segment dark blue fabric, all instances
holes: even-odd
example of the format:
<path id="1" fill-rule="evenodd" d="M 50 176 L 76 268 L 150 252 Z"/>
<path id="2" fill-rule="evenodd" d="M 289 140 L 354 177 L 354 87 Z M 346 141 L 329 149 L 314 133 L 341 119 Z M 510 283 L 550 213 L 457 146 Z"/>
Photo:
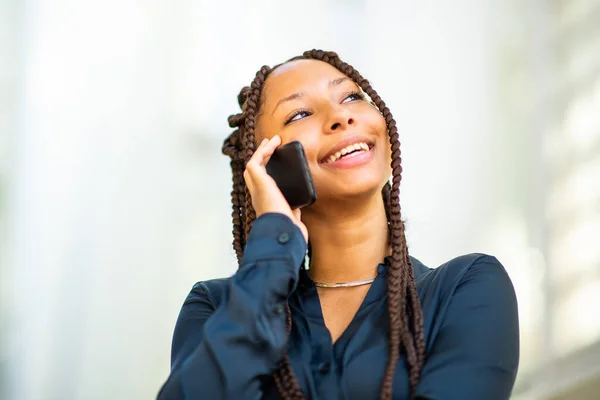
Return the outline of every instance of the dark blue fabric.
<path id="1" fill-rule="evenodd" d="M 158 395 L 158 400 L 196 399 L 279 399 L 271 375 L 285 352 L 289 354 L 294 371 L 308 399 L 378 399 L 388 353 L 388 329 L 386 275 L 386 263 L 378 265 L 379 273 L 352 322 L 334 345 L 324 324 L 316 288 L 305 270 L 300 268 L 307 248 L 302 234 L 288 217 L 278 214 L 266 214 L 256 220 L 251 231 L 241 267 L 233 277 L 196 283 L 185 301 L 176 324 L 172 346 L 171 374 Z M 412 260 L 417 287 L 423 311 L 427 358 L 416 394 L 416 398 L 437 400 L 508 399 L 514 382 L 519 358 L 519 335 L 516 297 L 509 276 L 496 258 L 481 254 L 468 254 L 454 259 L 435 269 L 428 268 L 416 259 Z M 407 366 L 402 355 L 394 379 L 393 399 L 407 399 L 409 394 Z M 286 346 L 285 300 L 289 301 L 293 319 L 293 328 Z"/>

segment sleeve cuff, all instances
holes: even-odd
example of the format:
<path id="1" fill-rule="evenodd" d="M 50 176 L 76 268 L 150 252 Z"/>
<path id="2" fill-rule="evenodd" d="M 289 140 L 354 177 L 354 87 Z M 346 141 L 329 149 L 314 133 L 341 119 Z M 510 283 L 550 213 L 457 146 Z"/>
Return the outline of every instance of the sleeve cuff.
<path id="1" fill-rule="evenodd" d="M 242 266 L 249 264 L 253 264 L 261 261 L 277 259 L 289 259 L 293 266 L 299 269 L 304 259 L 306 253 L 307 245 L 301 230 L 292 221 L 288 216 L 277 213 L 268 213 L 262 215 L 254 221 L 244 252 L 242 262 Z"/>

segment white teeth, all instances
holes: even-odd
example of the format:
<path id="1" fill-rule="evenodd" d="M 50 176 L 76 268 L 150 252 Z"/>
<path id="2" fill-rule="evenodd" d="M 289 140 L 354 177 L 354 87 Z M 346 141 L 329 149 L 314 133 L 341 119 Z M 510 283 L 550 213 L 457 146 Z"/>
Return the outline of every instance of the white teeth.
<path id="1" fill-rule="evenodd" d="M 361 143 L 356 143 L 348 146 L 338 151 L 327 159 L 327 163 L 335 162 L 336 161 L 343 156 L 349 153 L 354 152 L 358 150 L 361 152 L 364 151 L 369 151 L 370 149 L 368 144 L 363 142 L 359 142 Z"/>

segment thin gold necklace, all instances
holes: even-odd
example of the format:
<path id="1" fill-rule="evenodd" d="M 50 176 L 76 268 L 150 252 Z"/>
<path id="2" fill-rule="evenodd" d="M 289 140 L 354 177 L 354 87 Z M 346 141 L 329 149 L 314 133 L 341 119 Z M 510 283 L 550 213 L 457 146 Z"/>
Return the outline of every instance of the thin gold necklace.
<path id="1" fill-rule="evenodd" d="M 372 279 L 367 279 L 348 282 L 340 283 L 336 283 L 314 282 L 315 286 L 325 288 L 343 288 L 359 286 L 366 285 L 372 283 L 377 278 L 370 278 Z"/>

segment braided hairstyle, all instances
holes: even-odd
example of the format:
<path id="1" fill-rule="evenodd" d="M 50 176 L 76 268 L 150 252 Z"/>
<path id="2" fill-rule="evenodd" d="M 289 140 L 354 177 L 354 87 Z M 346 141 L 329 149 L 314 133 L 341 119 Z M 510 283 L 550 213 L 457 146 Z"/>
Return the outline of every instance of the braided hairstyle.
<path id="1" fill-rule="evenodd" d="M 400 195 L 400 185 L 402 169 L 399 136 L 395 121 L 388 107 L 366 79 L 354 68 L 341 60 L 336 53 L 317 50 L 310 50 L 288 61 L 300 59 L 313 59 L 328 63 L 350 78 L 367 94 L 383 116 L 386 122 L 392 154 L 391 158 L 392 180 L 384 185 L 382 195 L 389 227 L 389 236 L 392 252 L 387 278 L 388 286 L 388 311 L 390 324 L 389 341 L 389 355 L 381 391 L 381 399 L 391 399 L 393 378 L 400 354 L 401 348 L 405 351 L 409 372 L 409 382 L 412 395 L 419 380 L 425 357 L 425 344 L 423 328 L 423 316 L 415 283 L 413 270 L 407 247 L 404 224 L 401 218 Z M 229 116 L 228 120 L 230 127 L 235 129 L 224 141 L 222 152 L 231 158 L 233 181 L 232 200 L 233 244 L 239 264 L 253 222 L 256 216 L 243 176 L 244 169 L 255 149 L 255 129 L 257 116 L 260 111 L 262 89 L 268 74 L 282 64 L 272 67 L 264 66 L 258 71 L 250 86 L 241 90 L 237 100 L 243 112 Z M 273 376 L 278 390 L 285 400 L 297 400 L 304 399 L 299 383 L 293 372 L 287 354 L 280 362 Z M 287 328 L 289 336 L 292 322 L 289 305 L 286 309 Z"/>

